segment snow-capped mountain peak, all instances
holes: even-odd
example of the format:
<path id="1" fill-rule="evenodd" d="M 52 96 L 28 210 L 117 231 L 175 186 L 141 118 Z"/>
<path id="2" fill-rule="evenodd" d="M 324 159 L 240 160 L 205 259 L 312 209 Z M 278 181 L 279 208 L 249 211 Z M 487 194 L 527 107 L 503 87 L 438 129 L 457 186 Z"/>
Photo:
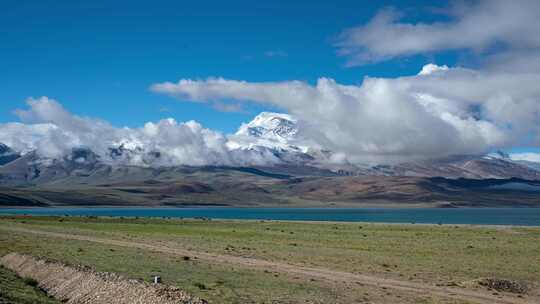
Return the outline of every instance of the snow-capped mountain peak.
<path id="1" fill-rule="evenodd" d="M 258 115 L 250 122 L 246 124 L 242 124 L 238 131 L 235 134 L 239 136 L 246 136 L 258 138 L 263 138 L 271 140 L 275 140 L 284 143 L 294 138 L 298 131 L 297 124 L 297 120 L 288 114 L 268 112 L 263 112 Z"/>
<path id="2" fill-rule="evenodd" d="M 307 154 L 309 147 L 300 145 L 297 137 L 298 133 L 298 129 L 297 120 L 290 115 L 281 113 L 267 112 L 262 112 L 251 121 L 247 123 L 242 124 L 236 133 L 230 136 L 227 145 L 232 151 L 236 149 L 253 151 L 259 153 L 270 153 L 282 161 L 287 162 L 295 162 L 302 163 L 313 158 Z"/>

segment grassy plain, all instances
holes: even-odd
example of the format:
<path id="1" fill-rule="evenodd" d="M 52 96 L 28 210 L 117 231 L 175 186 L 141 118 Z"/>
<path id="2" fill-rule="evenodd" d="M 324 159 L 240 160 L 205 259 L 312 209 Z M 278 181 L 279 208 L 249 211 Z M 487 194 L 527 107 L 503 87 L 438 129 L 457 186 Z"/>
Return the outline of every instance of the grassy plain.
<path id="1" fill-rule="evenodd" d="M 474 280 L 487 277 L 525 281 L 534 286 L 540 282 L 540 228 L 500 227 L 482 227 L 443 225 L 396 225 L 353 223 L 312 223 L 261 221 L 208 221 L 204 220 L 58 217 L 0 217 L 0 226 L 81 235 L 159 245 L 221 255 L 255 258 L 261 260 L 365 274 L 386 278 L 424 283 L 435 286 L 467 286 Z M 165 253 L 78 240 L 61 239 L 18 232 L 0 232 L 0 255 L 14 251 L 52 258 L 68 263 L 89 265 L 101 271 L 112 271 L 134 278 L 149 279 L 152 274 L 160 274 L 166 283 L 178 286 L 213 303 L 349 303 L 353 302 L 396 303 L 463 303 L 459 301 L 432 296 L 360 285 L 334 284 L 288 274 L 246 268 L 236 264 L 214 263 L 198 258 L 196 254 L 184 257 Z"/>

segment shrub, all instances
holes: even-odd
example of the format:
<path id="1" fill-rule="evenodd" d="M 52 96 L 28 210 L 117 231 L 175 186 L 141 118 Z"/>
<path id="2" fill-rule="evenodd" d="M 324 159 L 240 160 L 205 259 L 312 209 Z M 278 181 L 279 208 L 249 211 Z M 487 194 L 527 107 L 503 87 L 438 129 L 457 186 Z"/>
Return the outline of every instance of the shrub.
<path id="1" fill-rule="evenodd" d="M 33 287 L 37 287 L 38 286 L 38 282 L 34 279 L 29 277 L 24 277 L 23 279 L 24 283 L 28 285 Z"/>
<path id="2" fill-rule="evenodd" d="M 204 283 L 200 283 L 198 282 L 193 285 L 195 286 L 201 290 L 206 290 L 207 288 L 205 284 Z"/>

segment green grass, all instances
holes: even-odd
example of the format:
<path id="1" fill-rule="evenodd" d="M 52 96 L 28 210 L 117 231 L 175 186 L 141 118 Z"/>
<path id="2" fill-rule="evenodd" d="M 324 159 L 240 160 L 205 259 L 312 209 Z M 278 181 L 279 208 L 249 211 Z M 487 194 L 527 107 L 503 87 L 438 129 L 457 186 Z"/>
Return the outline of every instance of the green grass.
<path id="1" fill-rule="evenodd" d="M 459 283 L 485 277 L 491 277 L 540 282 L 540 228 L 493 228 L 443 225 L 397 225 L 346 223 L 310 223 L 255 221 L 213 221 L 191 220 L 31 217 L 27 218 L 5 218 L 0 218 L 0 225 L 73 233 L 150 243 L 221 254 L 242 256 L 301 265 L 321 267 L 421 282 L 433 285 Z M 69 263 L 90 265 L 100 270 L 122 273 L 129 277 L 149 280 L 151 275 L 158 273 L 166 283 L 179 286 L 191 293 L 217 303 L 314 303 L 389 302 L 412 303 L 456 303 L 412 294 L 399 293 L 359 286 L 334 286 L 286 275 L 240 268 L 233 265 L 215 265 L 194 258 L 186 259 L 166 254 L 72 240 L 49 239 L 27 234 L 9 232 L 0 235 L 0 255 L 12 251 L 24 252 L 56 259 Z"/>
<path id="2" fill-rule="evenodd" d="M 37 282 L 29 278 L 20 278 L 11 271 L 1 266 L 0 267 L 0 303 L 21 304 L 59 304 L 60 302 L 50 298 L 43 292 L 37 288 Z"/>
<path id="3" fill-rule="evenodd" d="M 254 257 L 274 261 L 284 261 L 297 264 L 330 268 L 349 271 L 415 276 L 419 279 L 447 281 L 472 279 L 488 276 L 503 276 L 513 279 L 540 280 L 540 256 L 540 228 L 494 228 L 445 225 L 402 225 L 331 223 L 310 223 L 259 221 L 215 221 L 150 219 L 64 218 L 61 223 L 55 218 L 33 218 L 23 225 L 54 231 L 74 231 L 78 233 L 153 242 L 165 242 L 184 248 L 233 255 Z"/>
<path id="4" fill-rule="evenodd" d="M 158 274 L 162 277 L 163 283 L 178 286 L 192 294 L 203 298 L 213 303 L 361 303 L 366 300 L 381 302 L 394 302 L 400 299 L 408 299 L 407 302 L 413 303 L 417 296 L 413 294 L 392 294 L 382 290 L 352 289 L 348 286 L 330 286 L 314 281 L 307 281 L 277 273 L 249 270 L 229 265 L 210 264 L 193 258 L 187 261 L 181 257 L 129 248 L 98 244 L 80 241 L 56 239 L 52 242 L 28 234 L 11 233 L 7 235 L 0 235 L 0 254 L 16 251 L 54 259 L 73 265 L 79 264 L 90 265 L 99 271 L 108 271 L 122 274 L 127 277 L 150 281 L 151 276 Z M 425 303 L 439 303 L 439 300 L 425 297 Z M 450 301 L 445 303 L 458 303 Z"/>

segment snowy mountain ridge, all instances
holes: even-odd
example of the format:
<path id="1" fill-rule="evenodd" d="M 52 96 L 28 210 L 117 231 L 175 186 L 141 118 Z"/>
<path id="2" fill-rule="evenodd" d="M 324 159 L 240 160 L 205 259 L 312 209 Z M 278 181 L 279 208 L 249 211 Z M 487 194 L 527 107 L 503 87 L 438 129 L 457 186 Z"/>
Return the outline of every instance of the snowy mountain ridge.
<path id="1" fill-rule="evenodd" d="M 208 165 L 249 166 L 263 166 L 267 167 L 278 166 L 308 167 L 330 171 L 340 175 L 425 176 L 441 176 L 453 178 L 502 178 L 517 177 L 534 180 L 540 179 L 540 163 L 513 160 L 507 153 L 500 151 L 482 156 L 457 156 L 439 160 L 429 160 L 389 165 L 381 164 L 353 164 L 346 162 L 338 163 L 329 161 L 334 153 L 308 146 L 299 137 L 299 123 L 292 115 L 270 112 L 262 112 L 249 122 L 242 124 L 236 133 L 223 137 L 228 151 L 224 151 L 228 157 L 228 163 L 215 162 Z M 4 144 L 0 144 L 0 166 L 14 167 L 9 162 L 17 163 L 17 166 L 29 166 L 33 168 L 29 172 L 46 172 L 45 168 L 62 168 L 68 171 L 83 169 L 91 172 L 102 165 L 118 167 L 127 166 L 161 168 L 185 165 L 197 167 L 197 163 L 177 163 L 174 153 L 182 153 L 182 146 L 178 147 L 179 151 L 162 149 L 158 146 L 146 147 L 143 142 L 135 142 L 127 140 L 125 142 L 111 144 L 105 152 L 98 152 L 86 147 L 76 147 L 61 157 L 53 158 L 42 157 L 38 152 L 23 153 L 23 157 Z"/>

